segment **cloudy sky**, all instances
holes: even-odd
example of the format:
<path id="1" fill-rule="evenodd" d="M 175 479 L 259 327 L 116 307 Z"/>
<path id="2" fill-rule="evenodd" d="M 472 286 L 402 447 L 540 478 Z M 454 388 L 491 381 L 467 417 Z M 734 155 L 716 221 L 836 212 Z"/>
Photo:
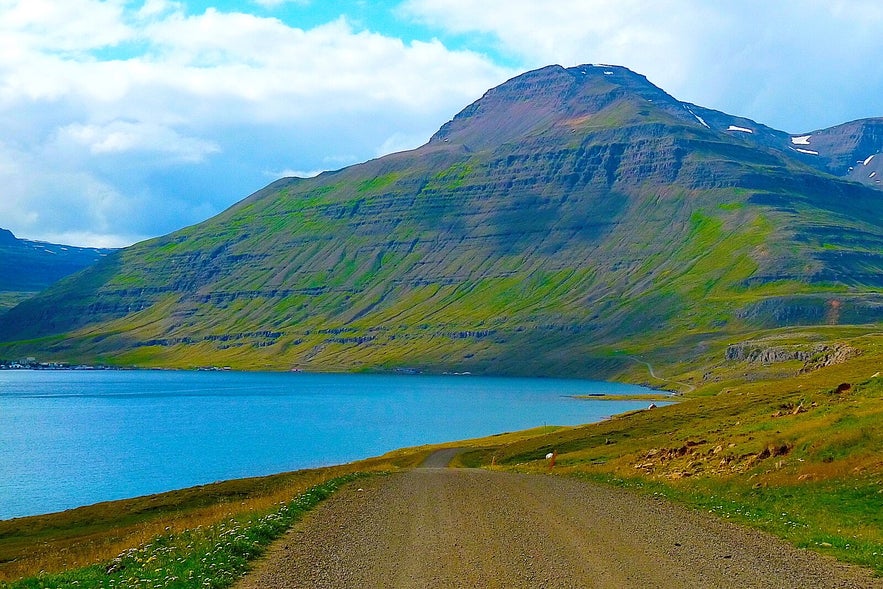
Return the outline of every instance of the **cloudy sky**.
<path id="1" fill-rule="evenodd" d="M 677 98 L 746 117 L 795 134 L 865 117 L 883 116 L 883 4 L 877 0 L 742 0 L 733 3 L 710 0 L 245 0 L 0 0 L 0 225 L 20 237 L 79 245 L 122 246 L 204 220 L 282 175 L 312 175 L 424 143 L 438 127 L 493 86 L 524 71 L 553 63 L 569 66 L 590 62 L 623 65 L 643 74 Z"/>

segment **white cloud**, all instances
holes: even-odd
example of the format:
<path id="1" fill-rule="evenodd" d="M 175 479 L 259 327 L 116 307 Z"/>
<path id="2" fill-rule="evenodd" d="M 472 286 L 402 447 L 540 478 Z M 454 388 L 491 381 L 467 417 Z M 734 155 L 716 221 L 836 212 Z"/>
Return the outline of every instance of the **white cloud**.
<path id="1" fill-rule="evenodd" d="M 501 81 L 504 70 L 491 64 L 480 55 L 466 52 L 452 52 L 436 41 L 405 44 L 401 40 L 365 31 L 357 31 L 343 18 L 309 30 L 294 29 L 275 19 L 207 10 L 203 15 L 186 17 L 179 15 L 150 26 L 148 34 L 166 66 L 164 73 L 169 84 L 201 99 L 209 98 L 226 107 L 225 98 L 242 102 L 229 115 L 286 120 L 342 111 L 371 111 L 382 105 L 397 104 L 420 111 L 432 110 L 442 103 L 451 104 L 455 96 L 462 102 L 484 91 L 489 81 Z M 249 108 L 250 103 L 259 105 L 258 109 Z"/>
<path id="2" fill-rule="evenodd" d="M 384 140 L 374 156 L 381 156 L 385 154 L 410 150 L 414 149 L 426 143 L 429 137 L 421 134 L 412 134 L 395 133 Z"/>
<path id="3" fill-rule="evenodd" d="M 59 141 L 72 143 L 86 147 L 93 155 L 123 153 L 133 151 L 149 151 L 167 154 L 181 162 L 202 162 L 208 155 L 220 151 L 219 147 L 211 142 L 184 136 L 169 128 L 149 123 L 140 123 L 117 120 L 105 125 L 94 125 L 72 124 L 59 129 Z"/>
<path id="4" fill-rule="evenodd" d="M 4 185 L 4 195 L 0 203 L 0 215 L 4 227 L 10 227 L 17 236 L 32 239 L 93 246 L 124 245 L 140 238 L 120 225 L 120 219 L 136 217 L 143 202 L 122 194 L 114 187 L 93 174 L 76 168 L 60 166 L 57 160 L 42 158 L 30 153 L 16 151 L 8 146 L 0 146 L 0 185 Z M 58 235 L 78 235 L 77 241 L 55 241 Z M 60 196 L 65 200 L 63 208 L 56 205 Z M 89 240 L 79 238 L 89 234 Z"/>
<path id="5" fill-rule="evenodd" d="M 69 231 L 67 232 L 53 232 L 43 233 L 33 238 L 34 240 L 47 242 L 57 244 L 76 244 L 81 247 L 106 248 L 117 248 L 124 247 L 145 239 L 145 236 L 135 235 L 116 235 L 104 233 L 95 233 L 87 231 Z"/>
<path id="6" fill-rule="evenodd" d="M 871 66 L 872 57 L 883 52 L 883 4 L 871 0 L 827 2 L 819 0 L 750 0 L 718 4 L 701 0 L 617 0 L 560 0 L 553 3 L 541 3 L 530 0 L 487 0 L 479 4 L 465 0 L 408 0 L 402 6 L 406 15 L 455 34 L 483 33 L 496 39 L 505 54 L 516 55 L 529 67 L 558 63 L 566 66 L 593 62 L 623 65 L 648 76 L 650 80 L 681 99 L 743 115 L 792 131 L 803 131 L 866 116 L 879 116 L 876 97 L 883 88 L 883 70 Z"/>
<path id="7" fill-rule="evenodd" d="M 238 12 L 210 9 L 194 14 L 183 0 L 0 0 L 0 181 L 5 189 L 0 205 L 1 223 L 21 235 L 106 235 L 115 240 L 165 233 L 221 210 L 273 178 L 268 171 L 330 170 L 423 143 L 441 124 L 493 86 L 526 69 L 548 64 L 617 63 L 634 69 L 679 98 L 756 119 L 790 131 L 804 132 L 862 116 L 874 116 L 883 87 L 883 72 L 871 60 L 883 50 L 883 5 L 871 0 L 714 3 L 697 0 L 561 0 L 544 4 L 530 0 L 407 0 L 398 13 L 435 28 L 440 40 L 413 26 L 408 40 L 359 26 L 369 10 L 387 10 L 352 1 L 362 10 L 315 27 L 301 28 L 283 20 L 283 0 L 251 0 Z"/>
<path id="8" fill-rule="evenodd" d="M 703 3 L 691 2 L 689 10 L 679 9 L 679 3 L 665 0 L 650 3 L 640 0 L 620 0 L 615 3 L 604 0 L 561 0 L 551 3 L 540 3 L 529 0 L 488 0 L 479 4 L 463 0 L 407 0 L 403 5 L 402 11 L 418 19 L 457 33 L 487 32 L 497 37 L 508 52 L 520 56 L 524 63 L 540 66 L 556 63 L 567 66 L 593 61 L 622 65 L 625 60 L 633 61 L 651 49 L 662 50 L 667 57 L 682 57 L 683 30 L 711 25 L 716 11 L 704 7 Z M 657 55 L 646 55 L 643 59 L 649 61 L 659 60 Z M 672 68 L 678 68 L 677 62 L 665 65 Z"/>
<path id="9" fill-rule="evenodd" d="M 183 2 L 148 0 L 134 4 L 123 0 L 0 0 L 0 135 L 6 143 L 0 161 L 0 182 L 9 188 L 0 207 L 2 222 L 21 237 L 89 236 L 90 242 L 111 242 L 165 233 L 220 211 L 266 182 L 266 170 L 317 170 L 355 163 L 404 144 L 394 136 L 427 138 L 446 119 L 511 73 L 478 53 L 449 50 L 438 41 L 412 42 L 357 28 L 343 18 L 309 29 L 294 28 L 278 19 L 212 9 L 196 15 L 185 13 Z"/>
<path id="10" fill-rule="evenodd" d="M 135 15 L 136 19 L 141 21 L 156 18 L 168 13 L 181 11 L 183 8 L 182 3 L 169 0 L 146 0 L 142 6 Z"/>
<path id="11" fill-rule="evenodd" d="M 277 8 L 285 4 L 295 4 L 303 6 L 310 4 L 310 0 L 252 0 L 254 4 L 255 4 L 268 9 L 272 9 Z"/>
<path id="12" fill-rule="evenodd" d="M 120 0 L 1 0 L 0 5 L 0 35 L 4 40 L 3 49 L 18 48 L 14 53 L 19 55 L 31 48 L 55 51 L 78 52 L 119 43 L 132 37 L 133 32 L 123 21 L 124 3 Z"/>
<path id="13" fill-rule="evenodd" d="M 274 179 L 295 177 L 300 178 L 311 178 L 317 176 L 326 170 L 319 169 L 306 171 L 290 169 L 282 169 L 284 170 L 266 171 L 265 176 L 269 179 Z"/>

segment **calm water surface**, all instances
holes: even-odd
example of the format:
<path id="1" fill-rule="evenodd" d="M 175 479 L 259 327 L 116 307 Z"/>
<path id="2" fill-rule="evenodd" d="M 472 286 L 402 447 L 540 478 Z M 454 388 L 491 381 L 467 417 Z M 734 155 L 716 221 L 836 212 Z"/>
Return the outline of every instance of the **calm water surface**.
<path id="1" fill-rule="evenodd" d="M 100 501 L 131 497 L 223 480 L 347 462 L 376 455 L 401 447 L 475 437 L 545 425 L 571 425 L 597 421 L 614 414 L 645 406 L 647 402 L 575 400 L 569 394 L 649 392 L 638 386 L 575 380 L 458 377 L 137 371 L 4 371 L 0 373 L 0 519 L 57 511 Z"/>

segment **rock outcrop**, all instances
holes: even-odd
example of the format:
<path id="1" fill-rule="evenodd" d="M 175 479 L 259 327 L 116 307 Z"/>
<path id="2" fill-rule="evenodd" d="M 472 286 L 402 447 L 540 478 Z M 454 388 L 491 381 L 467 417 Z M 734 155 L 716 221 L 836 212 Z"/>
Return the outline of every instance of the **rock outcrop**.
<path id="1" fill-rule="evenodd" d="M 791 345 L 769 346 L 756 342 L 745 342 L 728 346 L 725 355 L 726 361 L 746 362 L 752 364 L 760 364 L 767 365 L 795 361 L 804 363 L 799 372 L 808 372 L 825 367 L 843 363 L 861 354 L 860 350 L 844 344 L 817 344 L 812 346 L 800 345 Z"/>

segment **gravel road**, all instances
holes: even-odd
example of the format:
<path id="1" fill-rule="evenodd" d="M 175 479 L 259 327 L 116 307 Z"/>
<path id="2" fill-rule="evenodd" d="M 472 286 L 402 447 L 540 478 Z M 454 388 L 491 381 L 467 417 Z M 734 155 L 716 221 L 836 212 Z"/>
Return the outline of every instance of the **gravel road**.
<path id="1" fill-rule="evenodd" d="M 440 468 L 451 456 L 450 452 L 430 457 L 425 468 L 362 480 L 334 495 L 304 519 L 258 563 L 255 571 L 236 587 L 240 589 L 307 588 L 609 588 L 856 588 L 883 587 L 883 580 L 874 578 L 866 572 L 807 551 L 797 550 L 769 536 L 729 524 L 659 499 L 561 477 Z"/>

